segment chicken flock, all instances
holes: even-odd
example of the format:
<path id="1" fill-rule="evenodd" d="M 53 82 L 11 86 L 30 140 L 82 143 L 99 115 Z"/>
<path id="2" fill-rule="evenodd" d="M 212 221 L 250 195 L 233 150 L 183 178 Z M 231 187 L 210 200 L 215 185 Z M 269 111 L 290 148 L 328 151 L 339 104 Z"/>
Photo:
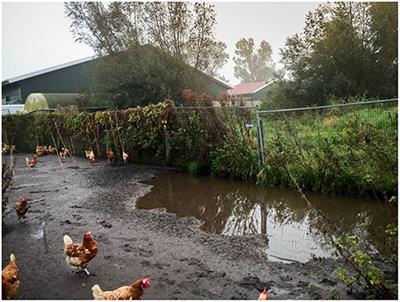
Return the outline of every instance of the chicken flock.
<path id="1" fill-rule="evenodd" d="M 74 243 L 70 236 L 64 234 L 64 254 L 66 257 L 66 262 L 71 266 L 76 267 L 84 272 L 88 275 L 90 274 L 86 267 L 92 259 L 96 257 L 98 250 L 97 243 L 91 231 L 84 234 L 82 242 L 78 243 Z M 124 286 L 111 291 L 103 291 L 97 283 L 92 288 L 93 297 L 97 300 L 140 300 L 146 287 L 150 286 L 150 279 L 148 278 L 137 280 L 130 285 Z M 10 254 L 10 263 L 2 270 L 2 299 L 15 299 L 20 284 L 19 277 L 19 270 L 16 262 L 16 258 L 14 254 Z M 29 209 L 29 205 L 26 197 L 23 197 L 20 203 L 17 203 L 15 208 L 18 219 L 26 219 L 27 214 Z"/>
<path id="2" fill-rule="evenodd" d="M 91 231 L 84 234 L 82 242 L 76 244 L 69 235 L 65 234 L 63 239 L 64 241 L 64 254 L 69 265 L 77 268 L 88 275 L 90 274 L 87 268 L 90 261 L 95 258 L 98 253 L 97 243 Z M 95 300 L 136 300 L 141 299 L 144 293 L 144 289 L 150 286 L 150 279 L 146 278 L 137 280 L 131 284 L 117 288 L 118 289 L 107 291 L 103 291 L 97 283 L 92 288 L 92 294 Z M 15 299 L 20 284 L 19 277 L 19 270 L 16 261 L 15 255 L 11 253 L 9 262 L 2 272 L 2 299 Z M 37 146 L 36 152 L 31 159 L 26 158 L 26 165 L 30 168 L 34 168 L 38 162 L 37 156 L 41 156 L 49 154 L 57 154 L 57 148 L 51 146 Z M 23 197 L 19 203 L 17 203 L 15 209 L 18 220 L 22 221 L 26 221 L 28 211 L 30 206 L 26 197 Z M 93 162 L 96 160 L 93 150 L 90 146 L 85 151 L 86 158 Z M 106 149 L 106 159 L 110 163 L 115 160 L 115 153 L 110 149 Z M 70 151 L 66 148 L 62 148 L 58 155 L 61 160 L 65 160 L 66 156 L 71 155 Z M 266 287 L 263 292 L 259 295 L 258 300 L 269 300 L 269 295 Z M 15 151 L 15 146 L 7 146 L 2 145 L 3 153 Z M 121 156 L 125 164 L 129 161 L 129 154 L 123 151 Z"/>
<path id="3" fill-rule="evenodd" d="M 26 165 L 31 168 L 33 168 L 37 165 L 38 161 L 37 157 L 52 154 L 58 155 L 61 161 L 65 160 L 67 156 L 71 156 L 71 153 L 69 149 L 63 147 L 60 152 L 57 153 L 57 148 L 50 146 L 36 146 L 36 152 L 31 159 L 26 158 Z M 85 156 L 92 162 L 96 161 L 96 157 L 94 152 L 92 148 L 89 147 L 83 151 L 85 151 Z M 111 149 L 107 148 L 105 155 L 108 162 L 111 163 L 115 161 L 116 155 Z M 3 154 L 7 154 L 11 151 L 15 151 L 15 145 L 11 146 L 3 144 L 2 151 Z M 130 158 L 129 153 L 124 150 L 122 152 L 122 158 L 124 163 L 128 163 Z"/>

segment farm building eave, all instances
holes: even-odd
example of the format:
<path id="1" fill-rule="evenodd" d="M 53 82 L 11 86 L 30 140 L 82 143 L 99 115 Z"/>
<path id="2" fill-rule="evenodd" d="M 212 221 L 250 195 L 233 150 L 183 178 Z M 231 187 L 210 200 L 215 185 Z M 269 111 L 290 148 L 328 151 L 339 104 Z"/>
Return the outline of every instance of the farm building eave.
<path id="1" fill-rule="evenodd" d="M 237 85 L 232 89 L 228 90 L 228 94 L 231 96 L 237 96 L 253 94 L 269 86 L 275 82 L 273 81 L 268 82 L 262 81 L 260 82 L 246 83 L 242 83 Z"/>
<path id="2" fill-rule="evenodd" d="M 269 86 L 273 84 L 274 82 L 274 80 L 271 81 L 267 83 L 261 87 L 255 90 L 253 93 L 256 93 L 261 90 L 264 89 L 264 88 Z"/>
<path id="3" fill-rule="evenodd" d="M 80 59 L 57 65 L 32 72 L 28 73 L 8 79 L 2 81 L 2 85 L 5 85 L 17 82 L 33 77 L 51 72 L 68 67 L 87 62 L 95 59 L 97 57 L 93 56 L 89 56 L 91 57 L 87 57 Z"/>

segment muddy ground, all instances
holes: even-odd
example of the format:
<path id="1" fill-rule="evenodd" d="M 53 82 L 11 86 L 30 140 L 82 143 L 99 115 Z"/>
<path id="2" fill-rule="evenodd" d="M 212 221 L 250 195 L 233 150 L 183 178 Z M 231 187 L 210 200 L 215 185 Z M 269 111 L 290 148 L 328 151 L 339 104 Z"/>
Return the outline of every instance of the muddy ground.
<path id="1" fill-rule="evenodd" d="M 25 154 L 18 154 L 16 165 L 16 178 L 13 186 L 6 194 L 10 199 L 9 208 L 24 195 L 31 201 L 44 198 L 42 202 L 32 203 L 26 223 L 18 222 L 14 211 L 4 218 L 2 224 L 2 267 L 8 262 L 9 253 L 15 253 L 20 271 L 20 286 L 17 299 L 92 299 L 91 288 L 96 283 L 106 290 L 114 289 L 140 278 L 150 277 L 152 284 L 145 292 L 143 299 L 256 299 L 264 287 L 270 287 L 270 299 L 330 299 L 332 289 L 337 288 L 342 298 L 353 299 L 331 274 L 338 262 L 333 260 L 314 260 L 307 263 L 283 263 L 267 261 L 265 236 L 234 237 L 205 233 L 199 229 L 200 222 L 192 218 L 179 218 L 162 210 L 140 210 L 135 208 L 136 199 L 150 191 L 152 187 L 142 182 L 163 173 L 159 169 L 131 164 L 109 166 L 105 160 L 92 164 L 84 159 L 67 158 L 62 168 L 56 156 L 40 157 L 37 167 L 32 169 L 25 166 Z M 87 230 L 92 230 L 98 243 L 99 251 L 87 268 L 94 276 L 78 275 L 75 269 L 67 265 L 63 252 L 63 235 L 68 234 L 75 240 L 80 241 Z"/>

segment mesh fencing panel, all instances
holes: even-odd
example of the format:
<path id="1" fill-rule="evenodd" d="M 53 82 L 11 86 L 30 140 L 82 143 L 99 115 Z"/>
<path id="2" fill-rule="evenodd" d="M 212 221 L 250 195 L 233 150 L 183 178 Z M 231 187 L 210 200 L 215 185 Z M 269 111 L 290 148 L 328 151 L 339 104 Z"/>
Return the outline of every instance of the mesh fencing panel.
<path id="1" fill-rule="evenodd" d="M 289 167 L 302 185 L 305 190 L 335 193 L 351 193 L 363 191 L 368 191 L 384 193 L 393 191 L 397 184 L 397 127 L 398 121 L 397 102 L 379 102 L 320 108 L 309 108 L 302 110 L 282 110 L 260 111 L 264 141 L 265 169 L 266 174 L 263 181 L 273 185 L 293 186 L 288 178 L 284 176 L 284 167 Z"/>

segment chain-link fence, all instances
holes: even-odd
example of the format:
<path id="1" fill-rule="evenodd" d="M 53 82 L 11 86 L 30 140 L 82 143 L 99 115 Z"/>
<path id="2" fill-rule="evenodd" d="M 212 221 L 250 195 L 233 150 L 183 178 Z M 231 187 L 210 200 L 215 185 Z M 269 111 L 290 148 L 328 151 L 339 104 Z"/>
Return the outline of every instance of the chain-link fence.
<path id="1" fill-rule="evenodd" d="M 336 130 L 333 126 L 341 122 L 346 122 L 357 121 L 358 126 L 364 130 L 371 128 L 379 129 L 387 134 L 393 134 L 394 126 L 397 126 L 397 109 L 398 103 L 397 99 L 391 99 L 389 100 L 383 100 L 364 102 L 341 104 L 325 106 L 286 109 L 268 110 L 257 110 L 258 114 L 263 124 L 264 139 L 268 140 L 273 134 L 275 130 L 293 124 L 300 123 L 305 127 L 315 127 L 318 132 L 319 127 L 324 127 L 324 130 L 333 132 Z"/>
<path id="2" fill-rule="evenodd" d="M 397 147 L 398 103 L 397 99 L 341 104 L 315 107 L 272 110 L 256 110 L 256 119 L 260 125 L 258 133 L 259 159 L 262 166 L 266 166 L 264 181 L 269 184 L 276 185 L 289 185 L 289 181 L 284 176 L 280 168 L 290 168 L 305 189 L 322 192 L 351 193 L 362 190 L 388 192 L 397 186 Z"/>

